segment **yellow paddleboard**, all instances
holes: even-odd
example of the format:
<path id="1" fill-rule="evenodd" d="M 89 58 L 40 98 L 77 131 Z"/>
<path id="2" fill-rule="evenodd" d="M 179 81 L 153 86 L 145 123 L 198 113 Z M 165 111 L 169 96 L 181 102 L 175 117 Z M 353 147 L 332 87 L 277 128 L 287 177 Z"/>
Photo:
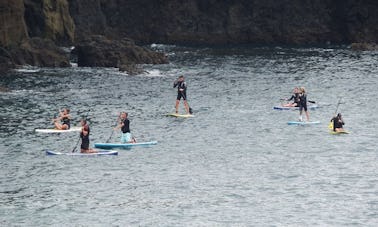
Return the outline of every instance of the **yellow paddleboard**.
<path id="1" fill-rule="evenodd" d="M 336 135 L 343 134 L 349 134 L 349 132 L 347 131 L 330 131 L 330 134 Z"/>
<path id="2" fill-rule="evenodd" d="M 185 118 L 194 117 L 194 115 L 190 114 L 182 114 L 174 113 L 170 113 L 166 115 L 168 116 L 180 118 Z"/>

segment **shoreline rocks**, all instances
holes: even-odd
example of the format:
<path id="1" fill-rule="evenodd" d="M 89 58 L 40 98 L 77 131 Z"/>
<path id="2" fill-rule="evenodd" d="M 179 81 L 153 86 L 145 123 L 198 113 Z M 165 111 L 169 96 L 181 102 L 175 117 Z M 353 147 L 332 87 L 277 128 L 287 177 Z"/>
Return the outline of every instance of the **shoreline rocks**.
<path id="1" fill-rule="evenodd" d="M 351 47 L 352 50 L 357 51 L 374 51 L 378 50 L 378 44 L 376 43 L 352 43 L 350 47 Z"/>
<path id="2" fill-rule="evenodd" d="M 134 66 L 137 64 L 164 64 L 168 63 L 168 59 L 164 54 L 152 51 L 142 47 L 135 45 L 134 41 L 129 39 L 115 40 L 111 40 L 103 36 L 98 35 L 92 36 L 84 40 L 75 47 L 75 51 L 77 55 L 78 67 L 118 67 L 121 71 L 125 70 L 129 73 L 136 73 L 141 71 Z"/>

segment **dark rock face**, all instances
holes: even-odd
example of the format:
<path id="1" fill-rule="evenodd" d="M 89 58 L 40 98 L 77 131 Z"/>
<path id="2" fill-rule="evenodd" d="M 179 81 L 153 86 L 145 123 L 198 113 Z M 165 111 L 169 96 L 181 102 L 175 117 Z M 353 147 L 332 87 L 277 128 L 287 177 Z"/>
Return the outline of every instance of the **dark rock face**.
<path id="1" fill-rule="evenodd" d="M 23 40 L 27 39 L 28 37 L 25 24 L 23 18 L 24 11 L 24 7 L 23 0 L 2 0 L 0 3 L 0 46 L 6 47 L 12 45 L 17 45 Z"/>
<path id="2" fill-rule="evenodd" d="M 83 1 L 70 0 L 71 13 L 78 27 L 78 31 L 84 31 L 97 34 L 96 29 L 101 28 L 103 34 L 122 37 L 126 36 L 142 42 L 219 44 L 228 43 L 291 44 L 323 44 L 327 42 L 336 43 L 367 42 L 378 42 L 378 1 L 346 0 L 321 0 L 317 1 L 305 0 L 234 0 L 230 1 L 212 0 L 190 0 L 186 1 L 174 0 L 130 0 L 126 1 L 114 0 L 84 0 L 87 7 L 83 7 Z M 98 19 L 94 21 L 82 15 L 89 15 Z"/>
<path id="3" fill-rule="evenodd" d="M 69 10 L 69 6 L 67 0 L 24 0 L 25 10 L 25 14 L 24 14 L 26 25 L 27 23 L 28 32 L 30 37 L 40 37 L 49 39 L 54 41 L 55 43 L 60 44 L 69 45 L 73 43 L 74 39 L 75 26 L 70 14 Z"/>
<path id="4" fill-rule="evenodd" d="M 129 39 L 113 40 L 108 39 L 103 36 L 98 35 L 96 36 L 92 36 L 82 41 L 82 43 L 78 44 L 75 51 L 78 58 L 78 66 L 97 67 L 118 67 L 127 71 L 130 73 L 135 71 L 133 65 L 138 64 L 163 64 L 169 62 L 164 54 L 151 51 L 142 47 L 135 45 L 133 41 Z"/>
<path id="5" fill-rule="evenodd" d="M 36 38 L 32 38 L 29 40 L 21 43 L 20 47 L 16 48 L 11 48 L 12 56 L 15 64 L 20 65 L 24 65 L 26 64 L 35 66 L 46 67 L 69 67 L 70 65 L 69 60 L 69 56 L 61 49 L 56 46 L 53 41 L 46 39 Z"/>
<path id="6" fill-rule="evenodd" d="M 53 41 L 57 41 L 59 32 L 66 30 L 61 30 L 59 26 L 68 27 L 67 23 L 60 21 L 66 12 L 69 16 L 68 4 L 65 11 L 62 6 L 66 0 L 56 1 L 51 2 L 47 0 L 36 2 L 25 0 L 25 4 L 28 10 L 25 10 L 23 0 L 5 0 L 0 2 L 0 51 L 0 72 L 3 72 L 18 65 L 28 64 L 33 66 L 60 67 L 65 67 L 70 66 L 67 55 L 59 48 L 55 45 Z M 29 26 L 27 28 L 24 17 L 31 8 L 32 3 L 33 5 L 34 12 L 40 12 L 32 15 L 36 22 L 42 17 L 45 30 L 42 29 L 37 22 L 35 26 L 30 26 L 33 20 L 26 20 Z M 34 35 L 33 31 L 41 31 L 39 35 L 50 39 L 44 39 L 35 37 L 30 39 L 27 31 L 29 30 Z M 62 35 L 64 40 L 70 40 L 69 36 Z M 57 21 L 55 25 L 53 21 Z"/>

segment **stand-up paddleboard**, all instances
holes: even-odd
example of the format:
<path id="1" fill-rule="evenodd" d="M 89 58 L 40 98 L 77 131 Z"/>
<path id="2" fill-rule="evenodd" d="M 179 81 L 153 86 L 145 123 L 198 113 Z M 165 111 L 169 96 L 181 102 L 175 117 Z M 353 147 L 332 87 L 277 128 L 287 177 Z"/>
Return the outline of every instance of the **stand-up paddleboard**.
<path id="1" fill-rule="evenodd" d="M 309 125 L 320 124 L 320 121 L 290 121 L 286 123 L 289 125 Z"/>
<path id="2" fill-rule="evenodd" d="M 274 106 L 273 109 L 278 110 L 299 110 L 299 107 L 288 107 L 280 105 L 276 106 Z M 313 105 L 308 105 L 307 108 L 313 110 L 319 108 L 319 106 L 315 104 Z"/>
<path id="3" fill-rule="evenodd" d="M 44 133 L 59 133 L 76 132 L 81 131 L 81 127 L 71 127 L 71 128 L 66 130 L 52 129 L 35 129 L 35 132 Z"/>
<path id="4" fill-rule="evenodd" d="M 123 143 L 125 144 L 119 143 L 95 143 L 94 146 L 96 148 L 106 149 L 121 148 L 130 148 L 136 146 L 146 146 L 155 145 L 159 142 L 155 141 L 148 141 L 150 142 L 146 142 L 130 143 Z"/>
<path id="5" fill-rule="evenodd" d="M 118 155 L 118 151 L 112 150 L 98 150 L 97 152 L 93 153 L 82 153 L 78 152 L 74 153 L 66 153 L 51 151 L 46 151 L 46 154 L 49 155 L 59 155 L 76 156 L 94 156 L 111 155 Z"/>
<path id="6" fill-rule="evenodd" d="M 333 131 L 333 130 L 329 132 L 330 134 L 334 135 L 349 134 L 350 132 L 343 130 L 345 131 Z"/>
<path id="7" fill-rule="evenodd" d="M 182 114 L 174 113 L 171 113 L 167 114 L 167 116 L 181 118 L 187 118 L 194 117 L 194 115 L 190 114 Z"/>

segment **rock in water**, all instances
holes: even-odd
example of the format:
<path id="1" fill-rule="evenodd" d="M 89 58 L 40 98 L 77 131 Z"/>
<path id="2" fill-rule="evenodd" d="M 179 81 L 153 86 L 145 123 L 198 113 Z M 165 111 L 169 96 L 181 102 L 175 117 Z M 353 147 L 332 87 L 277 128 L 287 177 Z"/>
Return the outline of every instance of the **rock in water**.
<path id="1" fill-rule="evenodd" d="M 84 40 L 80 44 L 76 46 L 76 51 L 78 58 L 78 66 L 89 67 L 118 67 L 125 70 L 130 73 L 135 73 L 134 69 L 137 69 L 132 65 L 139 64 L 163 64 L 168 63 L 167 57 L 162 53 L 158 53 L 136 45 L 131 39 L 111 40 L 103 36 L 96 35 Z M 135 71 L 139 73 L 139 70 Z"/>

